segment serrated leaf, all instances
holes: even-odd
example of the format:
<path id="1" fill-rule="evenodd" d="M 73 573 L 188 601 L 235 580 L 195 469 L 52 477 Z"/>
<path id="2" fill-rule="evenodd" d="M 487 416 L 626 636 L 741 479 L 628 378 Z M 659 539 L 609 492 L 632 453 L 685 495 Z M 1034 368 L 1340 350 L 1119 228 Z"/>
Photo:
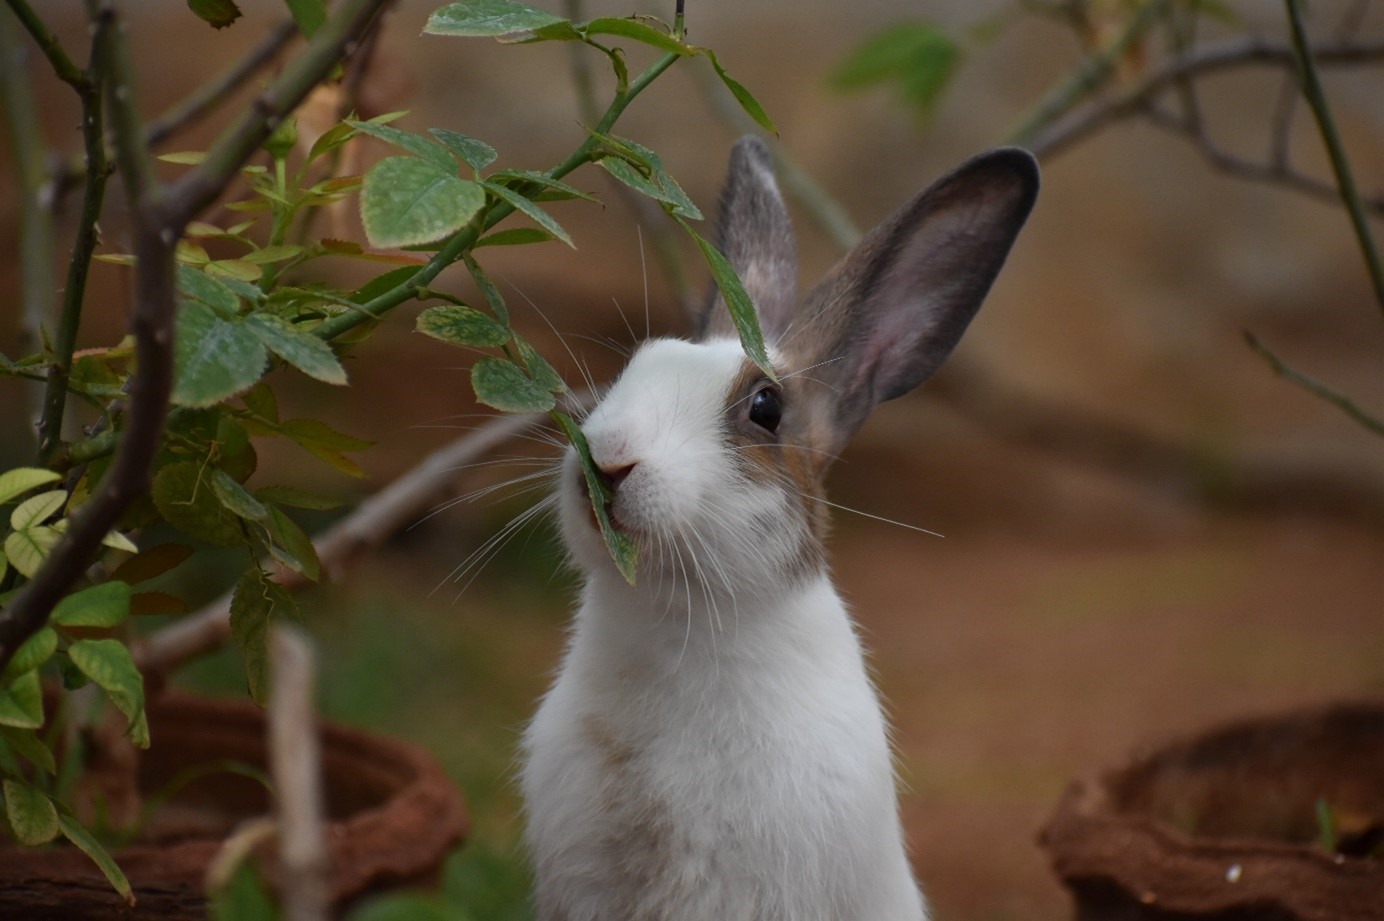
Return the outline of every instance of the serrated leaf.
<path id="1" fill-rule="evenodd" d="M 496 160 L 498 154 L 494 147 L 485 142 L 451 130 L 439 128 L 432 128 L 428 131 L 449 150 L 474 169 L 478 171 Z"/>
<path id="2" fill-rule="evenodd" d="M 256 313 L 245 318 L 244 324 L 260 341 L 269 350 L 310 377 L 328 384 L 343 385 L 347 383 L 346 373 L 330 346 L 320 338 L 299 329 L 277 315 L 265 313 Z"/>
<path id="3" fill-rule="evenodd" d="M 306 38 L 311 38 L 326 20 L 326 10 L 324 0 L 284 0 L 294 21 L 302 35 Z"/>
<path id="4" fill-rule="evenodd" d="M 619 181 L 638 192 L 659 201 L 670 205 L 673 213 L 694 220 L 700 220 L 703 216 L 701 212 L 671 177 L 660 172 L 655 174 L 656 180 L 645 176 L 634 166 L 625 160 L 615 157 L 604 157 L 598 163 Z"/>
<path id="5" fill-rule="evenodd" d="M 546 359 L 527 341 L 515 335 L 515 343 L 521 359 L 529 375 L 537 385 L 555 393 L 565 393 L 567 388 L 561 377 Z"/>
<path id="6" fill-rule="evenodd" d="M 34 730 L 23 730 L 0 726 L 0 739 L 16 753 L 49 775 L 54 775 L 57 771 L 56 762 L 51 751 Z"/>
<path id="7" fill-rule="evenodd" d="M 492 233 L 477 241 L 474 248 L 478 249 L 483 247 L 495 246 L 524 245 L 545 242 L 554 239 L 551 234 L 538 227 L 514 227 Z"/>
<path id="8" fill-rule="evenodd" d="M 467 0 L 447 5 L 433 12 L 424 28 L 424 33 L 445 36 L 478 37 L 500 37 L 522 32 L 529 32 L 566 21 L 562 17 L 509 0 Z"/>
<path id="9" fill-rule="evenodd" d="M 24 729 L 36 729 L 43 725 L 44 720 L 41 685 L 37 671 L 31 670 L 14 679 L 5 687 L 0 687 L 0 725 Z"/>
<path id="10" fill-rule="evenodd" d="M 322 511 L 329 511 L 340 507 L 345 503 L 341 500 L 330 496 L 325 496 L 288 486 L 269 486 L 257 490 L 255 494 L 261 501 L 278 505 L 307 510 Z"/>
<path id="11" fill-rule="evenodd" d="M 445 173 L 456 173 L 456 165 L 447 149 L 426 137 L 391 126 L 364 121 L 347 120 L 347 124 L 360 133 L 371 136 L 411 153 L 436 166 Z"/>
<path id="12" fill-rule="evenodd" d="M 58 635 L 52 628 L 45 626 L 30 636 L 17 649 L 4 671 L 4 680 L 9 681 L 37 669 L 47 662 L 56 650 L 58 645 Z"/>
<path id="13" fill-rule="evenodd" d="M 268 629 L 273 618 L 296 617 L 296 605 L 285 590 L 256 569 L 251 569 L 242 576 L 234 589 L 230 611 L 230 626 L 232 635 L 244 656 L 248 687 L 254 700 L 262 706 L 267 700 L 269 687 L 268 678 Z"/>
<path id="14" fill-rule="evenodd" d="M 210 484 L 214 493 L 224 508 L 239 517 L 251 521 L 262 522 L 268 518 L 269 511 L 263 504 L 225 472 L 214 468 L 209 475 Z"/>
<path id="15" fill-rule="evenodd" d="M 562 242 L 575 249 L 575 245 L 570 236 L 550 215 L 531 201 L 508 187 L 486 181 L 483 186 L 490 192 L 514 207 Z"/>
<path id="16" fill-rule="evenodd" d="M 14 498 L 39 486 L 61 480 L 61 475 L 53 471 L 39 468 L 25 468 L 21 467 L 9 470 L 0 475 L 0 504 L 6 503 Z"/>
<path id="17" fill-rule="evenodd" d="M 263 274 L 262 269 L 258 266 L 240 259 L 211 260 L 203 268 L 206 273 L 220 276 L 230 280 L 249 282 L 257 281 Z"/>
<path id="18" fill-rule="evenodd" d="M 302 256 L 307 250 L 303 246 L 283 244 L 263 247 L 248 253 L 240 258 L 245 262 L 257 265 L 270 264 L 287 261 Z"/>
<path id="19" fill-rule="evenodd" d="M 133 907 L 136 901 L 129 883 L 123 872 L 96 838 L 71 816 L 64 812 L 59 812 L 58 821 L 61 833 L 75 846 L 86 854 L 99 868 L 116 891 L 129 906 Z"/>
<path id="20" fill-rule="evenodd" d="M 175 381 L 172 398 L 179 406 L 208 407 L 246 390 L 257 382 L 264 372 L 268 361 L 268 353 L 257 337 L 241 321 L 228 321 L 218 316 L 208 307 L 196 301 L 185 301 L 178 313 L 175 352 Z"/>
<path id="21" fill-rule="evenodd" d="M 341 472 L 356 477 L 365 475 L 360 467 L 340 453 L 344 451 L 358 451 L 370 447 L 374 442 L 342 434 L 319 420 L 309 419 L 293 419 L 280 424 L 278 431 L 317 457 Z"/>
<path id="22" fill-rule="evenodd" d="M 634 542 L 628 537 L 615 529 L 609 519 L 607 508 L 610 494 L 591 457 L 589 446 L 582 431 L 570 417 L 561 412 L 554 412 L 553 417 L 568 438 L 577 454 L 594 514 L 608 552 L 619 571 L 629 584 L 635 584 L 638 551 Z"/>
<path id="23" fill-rule="evenodd" d="M 60 510 L 66 501 L 69 494 L 64 490 L 51 490 L 33 496 L 19 504 L 12 512 L 10 518 L 10 527 L 16 530 L 24 530 L 43 523 Z"/>
<path id="24" fill-rule="evenodd" d="M 269 515 L 266 528 L 272 540 L 270 547 L 271 554 L 276 560 L 314 582 L 320 579 L 320 562 L 315 548 L 310 538 L 293 519 L 281 510 L 273 506 L 268 506 Z"/>
<path id="25" fill-rule="evenodd" d="M 68 656 L 77 669 L 103 690 L 108 698 L 127 720 L 127 733 L 136 747 L 145 748 L 149 747 L 149 734 L 144 709 L 143 678 L 131 659 L 129 651 L 120 641 L 113 639 L 89 639 L 74 641 L 67 649 Z"/>
<path id="26" fill-rule="evenodd" d="M 217 497 L 202 465 L 192 462 L 177 462 L 163 467 L 155 476 L 151 491 L 152 498 L 159 512 L 172 526 L 194 538 L 219 546 L 237 546 L 245 543 L 245 536 L 238 517 L 225 508 Z"/>
<path id="27" fill-rule="evenodd" d="M 7 820 L 16 840 L 22 845 L 37 846 L 52 840 L 59 832 L 58 814 L 48 796 L 25 782 L 6 777 L 3 782 L 3 790 Z"/>
<path id="28" fill-rule="evenodd" d="M 746 355 L 773 381 L 778 380 L 769 361 L 754 305 L 727 259 L 718 249 L 695 232 L 685 222 L 675 218 L 696 243 L 711 271 L 715 282 L 730 313 Z"/>
<path id="29" fill-rule="evenodd" d="M 513 188 L 525 183 L 533 183 L 542 187 L 543 191 L 536 195 L 528 196 L 532 201 L 549 200 L 563 200 L 578 199 L 595 203 L 599 203 L 598 199 L 593 195 L 561 181 L 552 178 L 545 173 L 522 169 L 504 169 L 493 174 L 489 177 L 492 182 L 504 182 Z"/>
<path id="30" fill-rule="evenodd" d="M 132 586 L 148 581 L 173 569 L 189 558 L 194 552 L 192 547 L 176 543 L 163 543 L 142 551 L 119 565 L 111 574 L 111 580 L 117 580 Z"/>
<path id="31" fill-rule="evenodd" d="M 555 401 L 551 392 L 535 383 L 515 364 L 505 359 L 487 357 L 479 360 L 472 366 L 471 377 L 473 389 L 478 400 L 484 404 L 505 412 L 523 413 L 546 412 L 554 407 Z"/>
<path id="32" fill-rule="evenodd" d="M 28 578 L 33 577 L 61 537 L 61 532 L 50 526 L 37 526 L 13 532 L 6 537 L 4 544 L 4 552 L 10 563 L 15 569 Z"/>
<path id="33" fill-rule="evenodd" d="M 485 193 L 477 183 L 459 178 L 455 172 L 439 168 L 436 164 L 413 157 L 392 157 L 380 161 L 365 175 L 360 202 L 361 215 L 370 244 L 379 247 L 396 247 L 433 242 L 465 226 L 485 205 Z"/>
<path id="34" fill-rule="evenodd" d="M 660 50 L 684 56 L 692 54 L 696 51 L 673 36 L 639 20 L 623 18 L 596 18 L 585 24 L 582 28 L 587 35 L 612 35 L 632 39 Z"/>
<path id="35" fill-rule="evenodd" d="M 436 339 L 453 344 L 478 348 L 491 348 L 500 346 L 509 341 L 511 334 L 508 329 L 483 313 L 468 306 L 448 304 L 426 309 L 419 314 L 416 321 L 417 331 Z"/>
<path id="36" fill-rule="evenodd" d="M 198 302 L 212 308 L 222 319 L 233 320 L 240 310 L 240 300 L 235 291 L 225 282 L 211 277 L 201 270 L 187 265 L 180 264 L 176 268 L 176 279 L 178 289 L 187 299 Z"/>
<path id="37" fill-rule="evenodd" d="M 129 612 L 131 592 L 129 585 L 121 581 L 107 581 L 64 597 L 54 608 L 51 615 L 51 622 L 59 626 L 77 627 L 110 628 L 124 621 Z"/>
<path id="38" fill-rule="evenodd" d="M 764 129 L 777 136 L 777 129 L 762 106 L 749 90 L 729 75 L 722 66 L 713 52 L 706 50 L 705 52 L 716 74 L 740 105 L 743 111 Z"/>
<path id="39" fill-rule="evenodd" d="M 509 322 L 507 306 L 501 294 L 480 265 L 470 253 L 463 253 L 463 261 L 491 311 L 503 325 L 508 326 Z"/>
<path id="40" fill-rule="evenodd" d="M 277 423 L 279 419 L 277 401 L 272 391 L 267 383 L 259 382 L 241 397 L 246 407 L 253 413 L 270 422 Z"/>

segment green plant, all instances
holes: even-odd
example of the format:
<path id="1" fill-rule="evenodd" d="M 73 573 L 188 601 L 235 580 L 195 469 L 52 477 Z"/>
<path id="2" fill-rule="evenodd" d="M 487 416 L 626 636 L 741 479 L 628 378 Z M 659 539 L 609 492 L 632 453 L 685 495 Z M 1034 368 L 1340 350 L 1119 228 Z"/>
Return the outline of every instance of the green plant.
<path id="1" fill-rule="evenodd" d="M 432 35 L 494 38 L 508 43 L 571 42 L 589 47 L 610 65 L 613 97 L 580 146 L 545 172 L 506 168 L 491 145 L 444 127 L 417 134 L 395 126 L 400 113 L 342 120 L 308 143 L 291 114 L 314 87 L 340 76 L 375 25 L 383 0 L 284 0 L 307 45 L 206 150 L 161 155 L 183 171 L 168 183 L 155 176 L 150 130 L 138 110 L 121 10 L 114 2 L 88 2 L 92 45 L 86 66 L 75 64 L 42 18 L 25 0 L 7 0 L 8 8 L 84 105 L 83 203 L 63 300 L 36 313 L 57 315 L 55 332 L 35 319 L 37 351 L 16 359 L 0 356 L 0 377 L 44 384 L 35 463 L 0 475 L 0 505 L 11 502 L 0 567 L 0 760 L 7 829 L 20 844 L 39 845 L 63 834 L 93 857 L 118 891 L 131 900 L 130 884 L 68 804 L 60 716 L 87 719 L 43 700 L 45 679 L 69 689 L 94 683 L 120 715 L 129 744 L 150 745 L 130 615 L 185 612 L 185 602 L 146 584 L 206 547 L 234 548 L 245 562 L 230 600 L 229 629 L 243 654 L 249 691 L 261 703 L 267 698 L 270 625 L 300 616 L 288 583 L 320 578 L 322 563 L 293 511 L 330 509 L 327 497 L 258 480 L 256 442 L 285 438 L 341 474 L 360 475 L 350 455 L 370 445 L 314 418 L 284 418 L 267 373 L 285 367 L 332 386 L 348 383 L 340 355 L 360 347 L 389 312 L 412 302 L 432 303 L 415 318 L 420 333 L 486 353 L 471 366 L 477 400 L 506 413 L 548 413 L 583 456 L 594 509 L 617 565 L 632 579 L 634 548 L 606 522 L 601 483 L 562 401 L 567 388 L 549 363 L 511 326 L 505 301 L 482 267 L 482 248 L 573 241 L 544 207 L 549 201 L 595 199 L 565 178 L 590 163 L 657 205 L 695 241 L 734 317 L 748 356 L 769 368 L 752 307 L 724 257 L 689 225 L 703 216 L 652 150 L 612 130 L 628 105 L 675 62 L 701 56 L 751 117 L 771 129 L 759 103 L 726 73 L 712 52 L 683 41 L 681 9 L 671 26 L 647 18 L 574 21 L 508 0 L 465 0 L 434 11 L 425 30 Z M 93 257 L 132 266 L 135 292 L 130 337 L 109 347 L 76 352 L 76 329 L 90 298 L 84 278 Z M 134 252 L 96 255 L 106 176 L 120 174 L 132 207 Z M 315 232 L 315 215 L 327 206 L 358 198 L 366 242 L 336 240 Z M 342 151 L 366 135 L 400 149 L 359 176 L 339 175 Z M 380 275 L 350 289 L 322 280 L 318 265 L 343 260 L 385 265 Z M 441 270 L 460 262 L 482 294 L 478 304 L 437 287 Z M 231 0 L 192 0 L 191 11 L 218 29 L 241 15 Z M 64 419 L 73 400 L 89 406 L 82 434 L 64 439 Z M 643 71 L 631 76 L 623 45 L 642 46 L 656 55 Z M 27 91 L 10 80 L 11 100 Z M 216 217 L 209 206 L 230 196 Z"/>

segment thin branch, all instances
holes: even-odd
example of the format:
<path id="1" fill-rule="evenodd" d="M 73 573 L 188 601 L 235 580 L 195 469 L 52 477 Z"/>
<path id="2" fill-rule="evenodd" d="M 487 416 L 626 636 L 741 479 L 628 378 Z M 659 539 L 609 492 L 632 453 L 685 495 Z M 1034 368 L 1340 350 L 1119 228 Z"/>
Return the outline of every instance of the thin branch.
<path id="1" fill-rule="evenodd" d="M 313 702 L 316 665 L 308 639 L 298 629 L 275 623 L 269 637 L 272 695 L 268 713 L 269 755 L 276 807 L 281 875 L 280 900 L 284 921 L 325 921 L 329 917 L 330 891 L 328 883 L 329 859 L 326 848 L 320 746 Z"/>
<path id="2" fill-rule="evenodd" d="M 62 425 L 68 398 L 68 384 L 91 260 L 99 241 L 98 223 L 111 170 L 106 151 L 103 110 L 104 76 L 109 67 L 103 53 L 108 46 L 102 31 L 109 26 L 109 21 L 99 17 L 93 25 L 92 51 L 85 77 L 77 87 L 82 107 L 82 133 L 84 144 L 84 189 L 76 236 L 70 253 L 56 338 L 53 344 L 53 359 L 46 388 L 43 413 L 38 426 L 40 464 L 51 464 L 62 447 Z"/>
<path id="3" fill-rule="evenodd" d="M 215 198 L 276 125 L 336 63 L 371 21 L 383 0 L 343 0 L 302 54 L 258 99 L 247 115 L 214 145 L 206 161 L 169 189 L 157 185 L 143 139 L 132 76 L 133 69 L 121 22 L 111 0 L 106 0 L 97 14 L 111 71 L 107 87 L 116 153 L 132 210 L 136 258 L 134 306 L 131 319 L 138 370 L 132 381 L 128 417 L 114 461 L 88 502 L 72 516 L 69 529 L 34 576 L 19 593 L 0 624 L 0 671 L 21 644 L 46 624 L 50 610 L 82 575 L 106 534 L 135 499 L 147 492 L 152 464 L 167 413 L 173 366 L 174 248 L 188 221 Z"/>
<path id="4" fill-rule="evenodd" d="M 391 482 L 313 542 L 326 579 L 335 579 L 366 552 L 415 521 L 428 510 L 458 477 L 459 472 L 502 442 L 542 422 L 546 416 L 499 416 L 427 456 L 413 469 Z M 231 596 L 230 591 L 198 612 L 181 619 L 136 643 L 132 654 L 141 671 L 156 680 L 182 664 L 221 646 L 230 638 L 229 617 Z M 287 569 L 278 575 L 277 582 L 289 592 L 305 586 L 306 578 Z"/>
<path id="5" fill-rule="evenodd" d="M 76 87 L 85 79 L 85 74 L 72 60 L 61 46 L 57 37 L 34 11 L 26 0 L 5 0 L 25 29 L 30 33 L 49 62 L 59 79 Z"/>
<path id="6" fill-rule="evenodd" d="M 1268 363 L 1275 373 L 1305 390 L 1335 406 L 1360 425 L 1376 434 L 1384 436 L 1384 421 L 1370 414 L 1349 398 L 1323 383 L 1294 369 L 1275 354 L 1254 334 L 1245 331 L 1244 336 L 1247 343 L 1260 357 Z"/>
<path id="7" fill-rule="evenodd" d="M 1284 0 L 1290 25 L 1295 58 L 1303 93 L 1316 119 L 1323 142 L 1327 149 L 1340 194 L 1347 211 L 1372 283 L 1378 305 L 1384 312 L 1384 267 L 1381 263 L 1344 148 L 1321 83 L 1302 20 L 1299 0 Z"/>
<path id="8" fill-rule="evenodd" d="M 146 144 L 151 148 L 157 147 L 170 137 L 201 118 L 217 104 L 224 101 L 257 73 L 270 64 L 298 33 L 295 23 L 290 19 L 279 24 L 250 52 L 226 71 L 195 91 L 148 124 L 145 134 Z"/>

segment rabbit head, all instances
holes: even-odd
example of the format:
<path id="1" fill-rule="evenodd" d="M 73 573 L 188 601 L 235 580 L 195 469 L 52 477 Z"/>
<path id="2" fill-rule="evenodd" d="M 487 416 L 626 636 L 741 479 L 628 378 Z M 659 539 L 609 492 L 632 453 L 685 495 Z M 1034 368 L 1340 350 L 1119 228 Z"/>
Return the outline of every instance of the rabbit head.
<path id="1" fill-rule="evenodd" d="M 720 294 L 708 298 L 696 340 L 659 339 L 644 343 L 581 427 L 612 494 L 610 518 L 639 545 L 638 579 L 689 595 L 742 597 L 777 592 L 786 584 L 820 570 L 827 517 L 821 496 L 825 472 L 876 404 L 908 392 L 933 374 L 956 345 L 997 275 L 1036 198 L 1039 172 L 1031 155 L 1018 149 L 999 149 L 974 158 L 921 192 L 876 228 L 800 301 L 796 296 L 796 252 L 791 226 L 763 142 L 748 137 L 735 144 L 720 204 L 716 238 L 755 306 L 778 382 L 772 381 L 744 355 Z M 564 538 L 587 577 L 614 572 L 596 528 L 575 456 L 566 459 L 561 500 Z"/>

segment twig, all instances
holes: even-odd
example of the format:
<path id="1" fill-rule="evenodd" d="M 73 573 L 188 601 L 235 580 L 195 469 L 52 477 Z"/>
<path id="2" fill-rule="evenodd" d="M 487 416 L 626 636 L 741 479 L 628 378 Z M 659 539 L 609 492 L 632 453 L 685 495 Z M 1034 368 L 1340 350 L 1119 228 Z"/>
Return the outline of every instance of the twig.
<path id="1" fill-rule="evenodd" d="M 332 580 L 363 554 L 418 519 L 455 480 L 459 471 L 500 443 L 543 421 L 544 416 L 500 416 L 442 447 L 364 502 L 354 511 L 320 536 L 314 543 L 325 577 Z M 225 643 L 230 636 L 229 619 L 231 595 L 227 593 L 198 612 L 173 623 L 137 642 L 132 653 L 140 669 L 154 679 Z M 289 570 L 280 573 L 279 583 L 290 591 L 307 584 L 303 576 Z"/>
<path id="2" fill-rule="evenodd" d="M 30 582 L 25 585 L 0 623 L 0 671 L 23 642 L 46 624 L 50 610 L 82 575 L 105 536 L 130 504 L 149 489 L 150 470 L 167 414 L 173 363 L 173 320 L 176 302 L 173 266 L 174 248 L 188 222 L 216 198 L 238 169 L 280 122 L 329 71 L 369 24 L 383 0 L 343 0 L 304 51 L 256 101 L 249 112 L 213 146 L 206 160 L 169 188 L 160 187 L 154 179 L 136 106 L 131 63 L 118 16 L 110 0 L 105 1 L 97 14 L 111 71 L 107 88 L 117 156 L 132 211 L 136 257 L 134 306 L 131 319 L 138 370 L 131 384 L 129 415 L 112 465 L 89 500 L 70 520 L 71 526 Z"/>
<path id="3" fill-rule="evenodd" d="M 47 58 L 59 78 L 75 87 L 84 80 L 85 76 L 82 70 L 75 64 L 62 47 L 57 37 L 34 11 L 26 0 L 5 0 L 25 29 L 32 35 L 42 52 Z"/>
<path id="4" fill-rule="evenodd" d="M 307 638 L 298 629 L 276 623 L 269 634 L 272 692 L 268 716 L 270 770 L 274 787 L 281 873 L 280 903 L 285 921 L 326 921 L 330 902 L 328 881 L 329 861 L 325 840 L 320 746 L 313 704 L 315 660 Z"/>
<path id="5" fill-rule="evenodd" d="M 1342 142 L 1323 90 L 1303 24 L 1298 0 L 1284 0 L 1290 25 L 1293 45 L 1302 91 L 1316 119 L 1323 142 L 1327 149 L 1340 194 L 1347 211 L 1372 283 L 1378 306 L 1384 312 L 1384 272 Z"/>
<path id="6" fill-rule="evenodd" d="M 1089 57 L 1068 77 L 1046 95 L 1039 102 L 1010 134 L 1010 143 L 1032 148 L 1035 137 L 1048 125 L 1104 83 L 1119 62 L 1169 8 L 1171 0 L 1147 0 L 1130 19 L 1121 33 L 1097 53 Z"/>
<path id="7" fill-rule="evenodd" d="M 1244 336 L 1247 343 L 1277 374 L 1336 407 L 1362 426 L 1378 435 L 1384 436 L 1384 421 L 1370 414 L 1349 398 L 1317 380 L 1294 369 L 1275 354 L 1253 333 L 1245 332 Z"/>

